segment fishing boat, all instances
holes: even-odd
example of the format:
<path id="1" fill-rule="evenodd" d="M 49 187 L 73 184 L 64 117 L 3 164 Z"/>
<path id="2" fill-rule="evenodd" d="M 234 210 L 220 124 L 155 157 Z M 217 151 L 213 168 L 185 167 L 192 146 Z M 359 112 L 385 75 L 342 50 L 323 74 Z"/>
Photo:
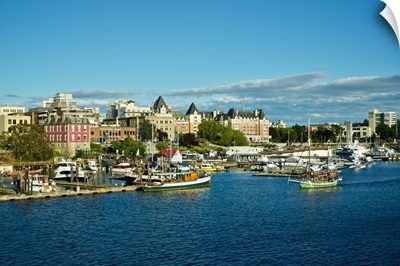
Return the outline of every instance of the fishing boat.
<path id="1" fill-rule="evenodd" d="M 56 183 L 46 175 L 34 174 L 35 175 L 30 175 L 28 179 L 27 180 L 29 188 L 32 192 L 39 193 L 43 193 L 56 192 Z M 12 183 L 14 191 L 19 191 L 20 182 L 21 181 L 16 178 L 15 177 Z"/>
<path id="2" fill-rule="evenodd" d="M 205 172 L 211 173 L 212 172 L 217 172 L 217 167 L 210 163 L 204 162 L 202 163 L 196 167 L 195 168 L 196 171 Z"/>
<path id="3" fill-rule="evenodd" d="M 170 163 L 170 166 L 171 172 L 188 172 L 192 171 L 192 168 L 188 165 L 181 163 L 174 164 Z"/>
<path id="4" fill-rule="evenodd" d="M 168 191 L 175 190 L 192 189 L 206 187 L 210 186 L 211 178 L 211 174 L 207 173 L 200 175 L 194 171 L 195 172 L 173 173 L 161 173 L 157 175 L 158 177 L 157 181 L 150 181 L 143 184 L 138 187 L 138 190 L 141 190 L 145 192 L 149 192 Z"/>
<path id="5" fill-rule="evenodd" d="M 56 183 L 50 179 L 50 181 L 48 177 L 48 176 L 45 175 L 33 174 L 30 180 L 31 181 L 32 189 L 33 192 L 45 193 L 54 192 L 56 191 Z"/>
<path id="6" fill-rule="evenodd" d="M 310 151 L 311 145 L 310 130 L 308 130 L 308 162 L 306 166 L 306 170 L 304 176 L 299 180 L 294 180 L 288 179 L 289 182 L 295 182 L 300 184 L 300 188 L 306 189 L 327 188 L 333 187 L 337 186 L 338 181 L 341 181 L 342 179 L 339 175 L 340 172 L 334 167 L 329 167 L 329 163 L 324 167 L 311 167 L 311 160 Z M 328 148 L 328 154 L 327 158 L 331 157 L 330 156 Z M 310 125 L 307 127 L 310 128 Z"/>
<path id="7" fill-rule="evenodd" d="M 161 182 L 159 174 L 160 172 L 153 169 L 152 168 L 149 172 L 147 169 L 142 173 L 140 175 L 136 169 L 129 171 L 124 174 L 125 179 L 128 184 L 135 185 L 140 185 L 144 183 L 151 182 Z"/>

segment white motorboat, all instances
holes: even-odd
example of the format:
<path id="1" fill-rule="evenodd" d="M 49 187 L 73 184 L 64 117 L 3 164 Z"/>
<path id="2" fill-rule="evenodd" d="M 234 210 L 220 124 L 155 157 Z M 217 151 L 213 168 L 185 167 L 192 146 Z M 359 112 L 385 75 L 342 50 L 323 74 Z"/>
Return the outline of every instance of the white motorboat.
<path id="1" fill-rule="evenodd" d="M 55 167 L 53 178 L 56 180 L 71 180 L 76 181 L 76 179 L 83 180 L 85 175 L 84 172 L 83 168 L 77 165 L 76 162 L 70 161 L 65 161 L 58 163 L 58 164 L 56 168 Z"/>

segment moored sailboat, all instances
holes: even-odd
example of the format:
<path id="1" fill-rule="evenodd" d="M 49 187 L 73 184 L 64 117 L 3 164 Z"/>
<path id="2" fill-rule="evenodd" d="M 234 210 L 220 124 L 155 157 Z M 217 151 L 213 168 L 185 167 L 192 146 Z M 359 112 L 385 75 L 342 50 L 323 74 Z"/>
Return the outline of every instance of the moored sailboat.
<path id="1" fill-rule="evenodd" d="M 299 183 L 300 187 L 306 189 L 324 188 L 328 188 L 337 186 L 338 181 L 341 181 L 342 179 L 339 175 L 340 172 L 334 167 L 329 167 L 329 161 L 326 167 L 315 169 L 311 167 L 311 162 L 310 149 L 311 145 L 310 130 L 310 125 L 308 125 L 308 161 L 304 177 L 300 180 L 292 180 L 289 178 L 288 182 L 294 182 Z M 330 154 L 328 149 L 328 154 L 327 158 L 329 158 Z"/>

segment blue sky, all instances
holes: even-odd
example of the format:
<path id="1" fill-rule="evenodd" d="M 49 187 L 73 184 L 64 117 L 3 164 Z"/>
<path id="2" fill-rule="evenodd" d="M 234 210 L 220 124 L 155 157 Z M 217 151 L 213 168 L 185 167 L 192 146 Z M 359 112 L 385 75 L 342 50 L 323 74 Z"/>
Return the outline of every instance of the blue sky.
<path id="1" fill-rule="evenodd" d="M 107 104 L 121 98 L 135 101 L 137 106 L 149 106 L 161 95 L 172 109 L 186 112 L 193 101 L 200 111 L 220 110 L 226 112 L 231 108 L 250 111 L 261 108 L 271 122 L 282 120 L 289 125 L 306 124 L 309 117 L 313 123 L 354 121 L 361 122 L 367 118 L 369 109 L 376 108 L 382 112 L 394 111 L 400 117 L 400 50 L 396 35 L 380 13 L 386 5 L 379 0 L 211 0 L 141 0 L 95 0 L 0 0 L 0 105 L 9 104 L 23 105 L 27 108 L 38 107 L 55 93 L 72 93 L 80 107 L 95 106 L 104 111 Z"/>

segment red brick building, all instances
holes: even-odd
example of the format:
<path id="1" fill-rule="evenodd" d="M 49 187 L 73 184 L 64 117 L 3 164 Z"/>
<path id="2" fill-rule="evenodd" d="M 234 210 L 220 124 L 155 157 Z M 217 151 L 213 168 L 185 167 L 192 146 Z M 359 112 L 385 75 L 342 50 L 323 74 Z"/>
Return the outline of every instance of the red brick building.
<path id="1" fill-rule="evenodd" d="M 90 152 L 90 121 L 86 118 L 73 118 L 62 116 L 57 116 L 51 118 L 47 120 L 43 126 L 44 130 L 46 133 L 49 141 L 54 144 L 57 151 L 63 156 L 67 158 L 75 157 L 76 151 L 81 150 L 86 152 Z"/>

